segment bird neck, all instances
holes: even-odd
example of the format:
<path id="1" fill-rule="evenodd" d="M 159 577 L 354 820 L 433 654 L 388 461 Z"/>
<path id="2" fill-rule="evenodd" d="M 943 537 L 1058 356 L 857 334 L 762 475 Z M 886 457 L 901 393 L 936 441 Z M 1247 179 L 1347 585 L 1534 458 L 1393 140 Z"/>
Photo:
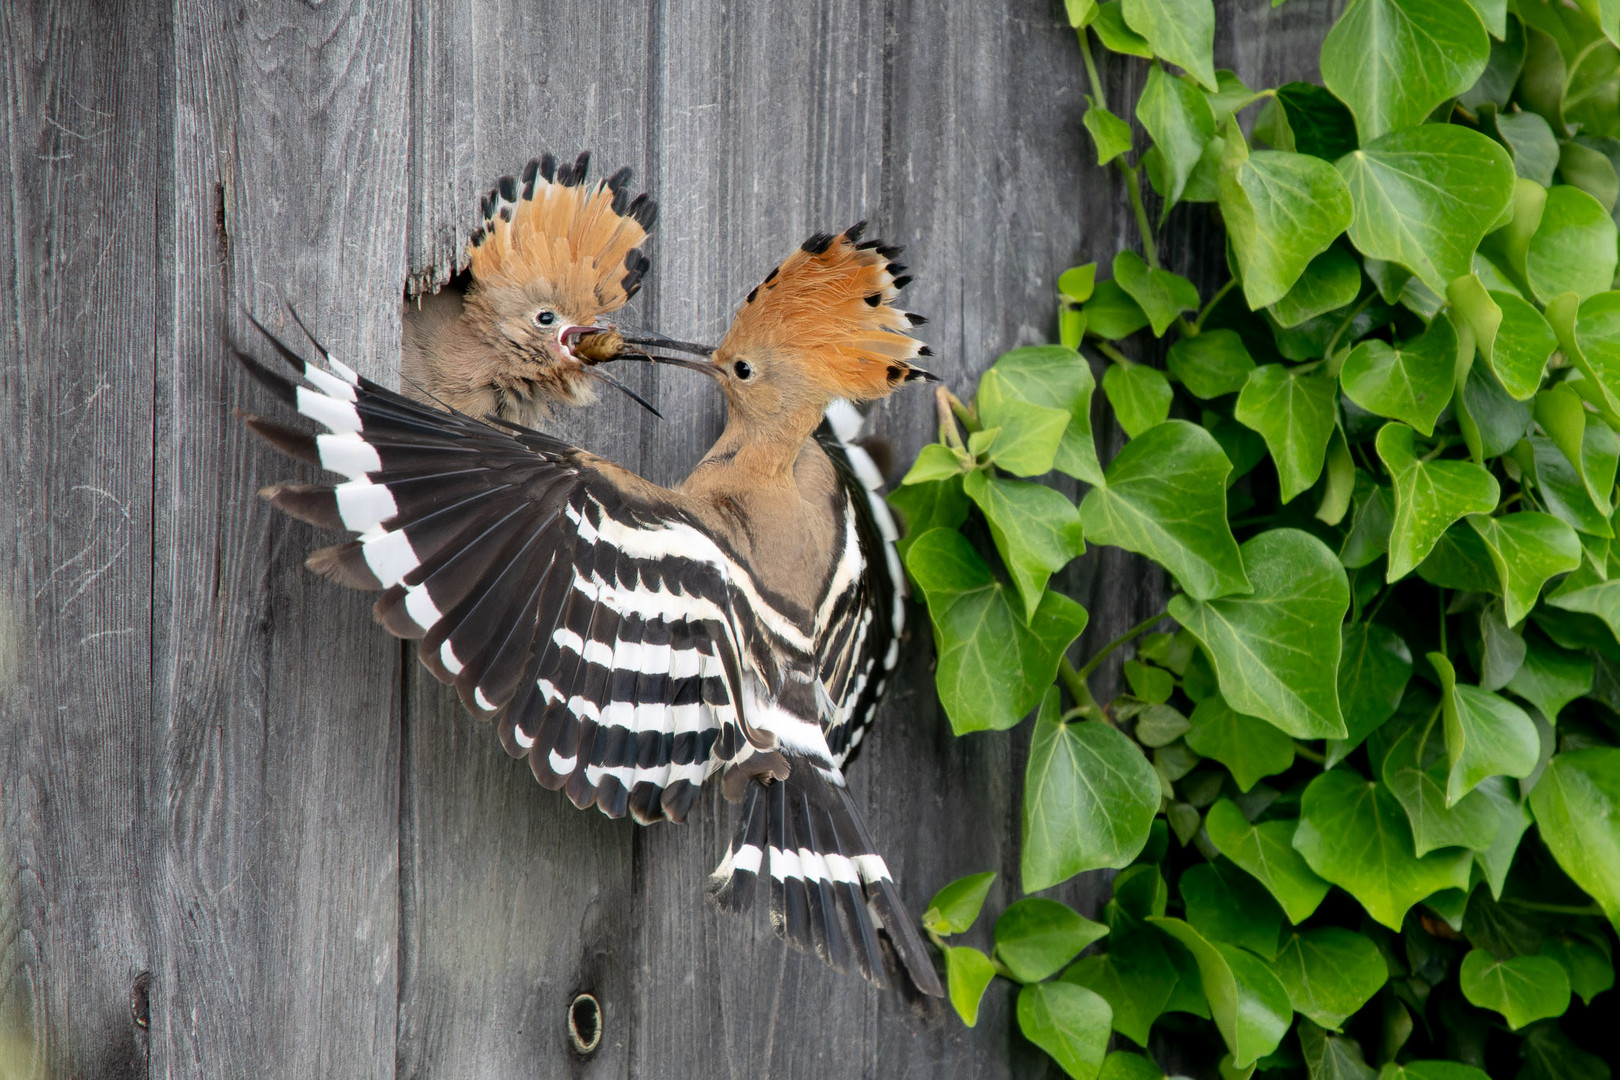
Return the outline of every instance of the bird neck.
<path id="1" fill-rule="evenodd" d="M 698 469 L 721 470 L 740 488 L 793 486 L 795 466 L 807 440 L 820 422 L 825 407 L 804 403 L 763 417 L 733 406 L 729 411 L 727 424 L 720 437 L 700 464 Z"/>

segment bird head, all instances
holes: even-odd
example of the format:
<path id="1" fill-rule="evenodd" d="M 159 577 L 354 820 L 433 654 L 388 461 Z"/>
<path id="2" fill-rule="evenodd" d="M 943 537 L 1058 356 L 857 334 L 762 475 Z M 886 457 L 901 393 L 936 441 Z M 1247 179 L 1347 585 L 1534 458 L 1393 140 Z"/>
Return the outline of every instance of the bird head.
<path id="1" fill-rule="evenodd" d="M 787 412 L 819 414 L 835 398 L 863 401 L 884 397 L 905 383 L 936 378 L 915 362 L 933 353 L 907 331 L 927 320 L 894 307 L 893 302 L 911 279 L 893 259 L 901 249 L 875 240 L 861 241 L 864 221 L 837 235 L 817 234 L 809 238 L 746 296 L 726 335 L 705 366 L 720 381 L 733 414 L 758 421 Z"/>
<path id="2" fill-rule="evenodd" d="M 588 151 L 571 164 L 559 167 L 551 154 L 530 162 L 519 178 L 503 177 L 482 202 L 483 223 L 472 239 L 470 270 L 473 279 L 466 298 L 469 321 L 481 339 L 503 359 L 505 369 L 496 375 L 508 392 L 527 387 L 537 396 L 577 404 L 589 400 L 588 365 L 616 356 L 622 345 L 615 330 L 597 324 L 599 319 L 623 306 L 637 291 L 650 262 L 639 249 L 656 220 L 656 204 L 644 194 L 631 199 L 625 191 L 631 170 L 623 169 L 606 179 L 587 185 Z"/>

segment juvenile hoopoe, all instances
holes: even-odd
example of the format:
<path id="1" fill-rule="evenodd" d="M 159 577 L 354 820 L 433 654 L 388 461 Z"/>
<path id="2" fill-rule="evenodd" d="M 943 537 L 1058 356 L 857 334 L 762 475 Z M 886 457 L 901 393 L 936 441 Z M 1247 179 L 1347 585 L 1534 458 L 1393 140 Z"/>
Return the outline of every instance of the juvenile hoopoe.
<path id="1" fill-rule="evenodd" d="M 623 306 L 637 291 L 650 262 L 639 248 L 656 222 L 657 204 L 644 193 L 629 199 L 626 186 L 632 173 L 627 167 L 592 185 L 586 184 L 590 152 L 560 167 L 551 154 L 529 162 L 519 178 L 503 176 L 481 202 L 482 224 L 471 240 L 469 285 L 464 293 L 452 285 L 405 307 L 402 331 L 402 385 L 407 396 L 443 404 L 476 417 L 492 415 L 531 427 L 546 417 L 551 404 L 581 405 L 593 399 L 591 380 L 613 381 L 586 365 L 612 357 L 622 346 L 615 331 L 597 326 L 596 319 Z"/>
<path id="2" fill-rule="evenodd" d="M 418 656 L 477 716 L 493 719 L 507 752 L 526 757 L 539 782 L 614 816 L 683 821 L 704 781 L 718 773 L 727 798 L 743 803 L 739 826 L 707 890 L 724 909 L 746 909 L 760 875 L 768 876 L 772 924 L 780 936 L 843 970 L 851 960 L 875 984 L 901 978 L 926 994 L 943 996 L 939 976 L 843 781 L 863 629 L 886 618 L 874 603 L 858 504 L 868 493 L 842 476 L 814 434 L 833 399 L 873 400 L 928 374 L 914 363 L 927 350 L 906 332 L 917 321 L 892 303 L 908 279 L 891 273 L 890 249 L 859 239 L 859 225 L 838 236 L 813 236 L 751 292 L 712 358 L 684 363 L 716 378 L 728 403 L 728 423 L 716 444 L 680 486 L 669 490 L 547 435 L 418 404 L 360 377 L 316 346 L 328 365 L 316 366 L 270 338 L 302 382 L 274 373 L 240 352 L 238 359 L 276 395 L 328 429 L 314 436 L 250 416 L 251 427 L 284 452 L 350 478 L 340 485 L 273 485 L 263 493 L 289 515 L 356 536 L 310 557 L 309 566 L 349 586 L 382 591 L 375 612 L 389 632 L 419 641 Z"/>

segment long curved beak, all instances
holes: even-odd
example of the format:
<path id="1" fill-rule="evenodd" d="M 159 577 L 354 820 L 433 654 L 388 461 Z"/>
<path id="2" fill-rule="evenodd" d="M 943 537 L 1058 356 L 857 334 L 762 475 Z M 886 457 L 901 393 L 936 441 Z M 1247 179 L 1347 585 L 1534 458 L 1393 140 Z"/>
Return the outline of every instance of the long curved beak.
<path id="1" fill-rule="evenodd" d="M 643 331 L 641 336 L 623 336 L 623 340 L 628 344 L 669 349 L 694 355 L 707 357 L 713 355 L 714 347 L 672 339 L 650 331 Z"/>
<path id="2" fill-rule="evenodd" d="M 707 374 L 718 379 L 720 374 L 712 363 L 652 353 L 644 351 L 627 351 L 621 354 L 620 359 L 637 360 L 663 365 L 681 367 Z M 631 339 L 625 339 L 628 344 Z"/>

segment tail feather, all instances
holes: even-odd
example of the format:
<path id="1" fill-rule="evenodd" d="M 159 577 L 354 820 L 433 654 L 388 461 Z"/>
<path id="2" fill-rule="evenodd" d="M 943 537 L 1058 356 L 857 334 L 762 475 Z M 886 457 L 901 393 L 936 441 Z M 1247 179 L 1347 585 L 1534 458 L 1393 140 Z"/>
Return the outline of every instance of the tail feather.
<path id="1" fill-rule="evenodd" d="M 709 879 L 708 892 L 722 909 L 737 913 L 749 908 L 758 876 L 768 873 L 772 928 L 795 948 L 815 952 L 836 969 L 846 970 L 852 955 L 863 977 L 880 986 L 893 984 L 928 995 L 943 996 L 944 990 L 931 958 L 861 820 L 856 806 L 836 776 L 827 776 L 809 759 L 790 754 L 791 773 L 786 779 L 770 782 L 750 780 L 744 793 L 741 822 L 724 859 Z"/>

